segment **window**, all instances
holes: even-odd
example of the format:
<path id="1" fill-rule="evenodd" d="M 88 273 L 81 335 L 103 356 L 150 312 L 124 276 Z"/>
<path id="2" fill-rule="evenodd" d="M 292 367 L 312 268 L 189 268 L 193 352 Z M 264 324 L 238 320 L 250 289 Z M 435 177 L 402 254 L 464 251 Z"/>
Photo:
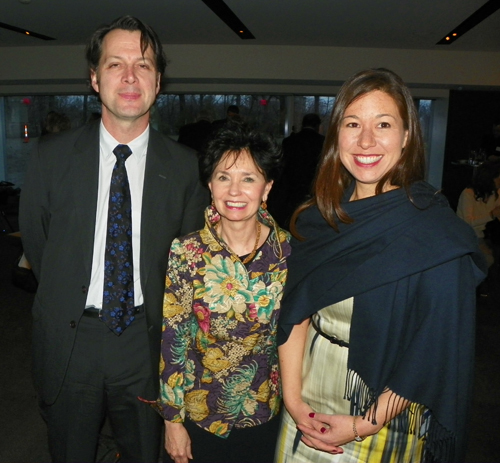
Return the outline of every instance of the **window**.
<path id="1" fill-rule="evenodd" d="M 240 117 L 250 125 L 272 134 L 278 138 L 283 137 L 283 131 L 285 116 L 285 97 L 278 95 L 222 95 L 200 94 L 195 95 L 179 94 L 165 94 L 158 97 L 152 116 L 153 125 L 162 132 L 175 138 L 178 134 L 179 128 L 185 124 L 195 122 L 198 115 L 201 110 L 207 111 L 213 120 L 225 118 L 228 105 L 235 105 L 239 107 Z"/>
<path id="2" fill-rule="evenodd" d="M 292 96 L 263 94 L 239 95 L 188 94 L 163 94 L 158 96 L 157 101 L 151 112 L 151 124 L 157 129 L 177 140 L 179 128 L 186 123 L 194 122 L 201 110 L 208 111 L 212 120 L 225 118 L 228 105 L 238 105 L 241 118 L 251 125 L 271 134 L 279 140 L 284 137 L 285 125 L 299 132 L 303 116 L 308 113 L 317 113 L 323 121 L 320 131 L 326 133 L 330 116 L 335 100 L 333 96 Z M 76 128 L 84 124 L 96 113 L 100 113 L 101 107 L 98 97 L 93 95 L 39 95 L 35 96 L 11 96 L 3 98 L 4 116 L 4 142 L 5 152 L 0 152 L 0 160 L 5 166 L 5 177 L 0 179 L 9 181 L 22 188 L 29 153 L 34 142 L 44 132 L 44 122 L 48 113 L 52 111 L 65 115 L 70 119 L 72 128 Z M 432 117 L 432 100 L 416 100 L 426 143 L 429 139 Z M 287 108 L 288 104 L 294 108 Z"/>

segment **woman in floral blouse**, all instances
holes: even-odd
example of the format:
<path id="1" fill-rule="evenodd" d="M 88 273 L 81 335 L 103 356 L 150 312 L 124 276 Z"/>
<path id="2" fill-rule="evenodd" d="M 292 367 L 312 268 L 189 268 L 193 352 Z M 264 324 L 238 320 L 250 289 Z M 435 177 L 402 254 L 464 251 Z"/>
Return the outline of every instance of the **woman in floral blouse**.
<path id="1" fill-rule="evenodd" d="M 200 158 L 200 178 L 211 191 L 212 203 L 205 211 L 205 228 L 174 241 L 171 248 L 166 283 L 160 380 L 160 395 L 157 405 L 165 421 L 165 448 L 175 463 L 187 463 L 190 458 L 196 463 L 272 462 L 279 424 L 278 415 L 281 402 L 281 394 L 276 341 L 277 326 L 281 299 L 287 275 L 286 259 L 290 252 L 288 233 L 278 227 L 266 209 L 265 203 L 277 171 L 281 155 L 277 144 L 268 137 L 238 124 L 223 127 L 210 142 Z"/>

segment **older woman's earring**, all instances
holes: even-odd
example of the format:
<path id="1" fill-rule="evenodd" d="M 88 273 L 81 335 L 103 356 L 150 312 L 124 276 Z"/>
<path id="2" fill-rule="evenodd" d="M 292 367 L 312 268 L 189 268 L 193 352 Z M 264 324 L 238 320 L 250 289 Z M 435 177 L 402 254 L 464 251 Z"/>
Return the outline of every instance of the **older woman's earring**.
<path id="1" fill-rule="evenodd" d="M 261 208 L 265 210 L 267 209 L 267 205 L 266 201 L 263 200 L 261 204 Z"/>
<path id="2" fill-rule="evenodd" d="M 215 203 L 213 199 L 212 198 L 211 205 L 214 209 L 215 207 Z"/>

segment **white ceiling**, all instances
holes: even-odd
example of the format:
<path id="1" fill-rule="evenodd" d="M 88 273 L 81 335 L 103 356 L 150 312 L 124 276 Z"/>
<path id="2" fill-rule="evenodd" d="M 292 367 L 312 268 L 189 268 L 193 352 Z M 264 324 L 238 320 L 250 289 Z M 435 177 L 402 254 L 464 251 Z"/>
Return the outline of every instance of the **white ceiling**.
<path id="1" fill-rule="evenodd" d="M 257 39 L 241 40 L 200 0 L 33 0 L 27 5 L 18 0 L 0 0 L 0 22 L 37 32 L 58 39 L 53 41 L 45 41 L 0 28 L 0 46 L 44 46 L 85 44 L 89 36 L 95 28 L 125 14 L 137 16 L 156 30 L 164 44 L 213 44 L 292 45 L 416 49 L 455 51 L 500 51 L 500 9 L 450 46 L 434 45 L 487 1 L 485 0 L 236 0 L 225 0 L 227 4 Z"/>

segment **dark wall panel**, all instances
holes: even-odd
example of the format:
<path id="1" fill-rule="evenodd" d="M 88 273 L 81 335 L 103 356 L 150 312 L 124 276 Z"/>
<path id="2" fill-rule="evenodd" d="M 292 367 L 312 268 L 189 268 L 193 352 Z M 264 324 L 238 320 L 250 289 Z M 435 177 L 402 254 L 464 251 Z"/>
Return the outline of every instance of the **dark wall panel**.
<path id="1" fill-rule="evenodd" d="M 451 204 L 455 209 L 461 192 L 466 187 L 472 176 L 473 171 L 472 167 L 461 165 L 455 165 L 452 163 L 468 158 L 471 150 L 480 148 L 482 137 L 486 134 L 491 132 L 494 121 L 500 119 L 500 91 L 489 92 L 477 91 L 459 91 L 451 90 L 450 95 L 449 108 L 442 184 L 443 192 L 448 198 Z"/>

